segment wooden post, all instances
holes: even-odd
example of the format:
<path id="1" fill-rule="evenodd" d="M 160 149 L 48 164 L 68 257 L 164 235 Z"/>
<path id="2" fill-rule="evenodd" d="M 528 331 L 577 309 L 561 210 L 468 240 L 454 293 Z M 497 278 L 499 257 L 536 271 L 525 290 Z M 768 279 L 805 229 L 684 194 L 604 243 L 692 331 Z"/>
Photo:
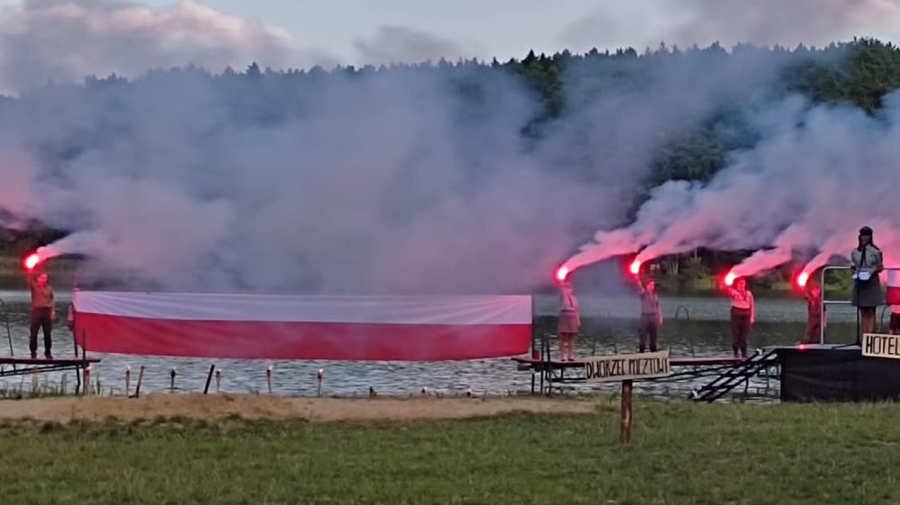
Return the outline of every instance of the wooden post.
<path id="1" fill-rule="evenodd" d="M 130 385 L 131 373 L 130 366 L 126 366 L 125 377 L 125 395 L 126 397 L 130 396 Z"/>
<path id="2" fill-rule="evenodd" d="M 621 443 L 624 445 L 630 443 L 632 422 L 632 394 L 633 384 L 632 380 L 624 380 L 622 383 L 621 406 Z"/>
<path id="3" fill-rule="evenodd" d="M 272 395 L 272 369 L 274 368 L 270 364 L 267 368 L 266 375 L 267 379 L 268 393 Z"/>
<path id="4" fill-rule="evenodd" d="M 206 382 L 203 394 L 208 394 L 208 392 L 211 382 L 215 369 L 215 365 L 211 365 Z"/>
<path id="5" fill-rule="evenodd" d="M 82 329 L 82 369 L 86 371 L 89 366 L 87 359 L 87 338 L 86 329 Z M 87 389 L 89 385 L 86 381 L 84 384 L 84 388 Z"/>
<path id="6" fill-rule="evenodd" d="M 140 368 L 134 396 L 135 398 L 139 398 L 142 382 L 144 375 L 145 367 L 142 365 Z"/>
<path id="7" fill-rule="evenodd" d="M 322 395 L 322 386 L 324 371 L 323 367 L 318 370 L 317 379 L 317 395 L 320 396 Z"/>
<path id="8" fill-rule="evenodd" d="M 174 367 L 171 369 L 170 376 L 170 393 L 175 393 L 175 389 L 176 369 Z"/>
<path id="9" fill-rule="evenodd" d="M 220 389 L 221 379 L 222 373 L 221 368 L 217 368 L 215 372 L 216 388 L 216 393 L 220 393 Z"/>

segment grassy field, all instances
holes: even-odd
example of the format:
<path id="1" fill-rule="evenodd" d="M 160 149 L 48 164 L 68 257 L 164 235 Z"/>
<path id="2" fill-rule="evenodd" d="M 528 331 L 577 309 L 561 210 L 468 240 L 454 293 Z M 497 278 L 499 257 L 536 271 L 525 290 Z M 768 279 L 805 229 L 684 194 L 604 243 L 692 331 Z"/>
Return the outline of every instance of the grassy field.
<path id="1" fill-rule="evenodd" d="M 167 420 L 60 424 L 12 420 L 0 421 L 0 495 L 5 503 L 142 503 L 165 504 L 198 503 L 486 503 L 597 504 L 620 503 L 887 503 L 900 501 L 900 407 L 892 405 L 699 405 L 676 402 L 636 401 L 633 444 L 623 448 L 618 443 L 618 408 L 614 401 L 602 400 L 596 414 L 515 414 L 451 421 L 318 422 L 221 420 L 217 421 Z"/>

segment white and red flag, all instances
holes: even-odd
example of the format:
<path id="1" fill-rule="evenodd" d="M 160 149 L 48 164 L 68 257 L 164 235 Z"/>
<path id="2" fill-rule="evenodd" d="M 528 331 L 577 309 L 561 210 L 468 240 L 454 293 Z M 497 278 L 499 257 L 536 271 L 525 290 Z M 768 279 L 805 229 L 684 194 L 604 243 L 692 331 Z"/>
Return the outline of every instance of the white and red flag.
<path id="1" fill-rule="evenodd" d="M 900 305 L 900 271 L 889 270 L 887 274 L 886 301 L 886 305 Z"/>
<path id="2" fill-rule="evenodd" d="M 117 292 L 76 291 L 74 296 L 76 340 L 82 345 L 82 335 L 86 335 L 88 352 L 148 355 L 245 359 L 419 361 L 459 360 L 512 356 L 528 352 L 532 329 L 532 302 L 530 296 L 363 297 Z"/>

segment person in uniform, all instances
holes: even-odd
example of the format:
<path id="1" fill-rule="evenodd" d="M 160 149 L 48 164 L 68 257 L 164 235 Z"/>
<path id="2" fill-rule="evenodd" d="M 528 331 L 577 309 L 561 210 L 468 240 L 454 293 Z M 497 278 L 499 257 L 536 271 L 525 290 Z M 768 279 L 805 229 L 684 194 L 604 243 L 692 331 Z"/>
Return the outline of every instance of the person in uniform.
<path id="1" fill-rule="evenodd" d="M 29 346 L 32 360 L 37 358 L 37 338 L 38 330 L 42 328 L 44 339 L 44 354 L 47 359 L 52 359 L 51 349 L 52 345 L 52 326 L 56 316 L 56 312 L 53 288 L 48 282 L 48 275 L 42 272 L 35 275 L 32 271 L 28 272 L 28 282 L 31 295 L 30 334 Z"/>
<path id="2" fill-rule="evenodd" d="M 755 304 L 753 294 L 746 288 L 746 280 L 743 278 L 739 278 L 734 281 L 734 287 L 729 288 L 729 293 L 731 300 L 731 314 L 732 348 L 735 357 L 747 358 L 748 339 L 751 328 L 755 321 Z"/>
<path id="3" fill-rule="evenodd" d="M 883 257 L 882 252 L 873 242 L 873 231 L 869 226 L 865 226 L 859 230 L 858 246 L 851 251 L 851 269 L 853 273 L 854 283 L 851 300 L 852 305 L 857 307 L 860 319 L 860 334 L 875 333 L 876 325 L 876 311 L 878 307 L 884 304 L 884 295 L 882 291 L 879 276 L 883 269 Z"/>
<path id="4" fill-rule="evenodd" d="M 648 279 L 645 281 L 638 280 L 638 287 L 641 303 L 641 314 L 639 326 L 639 352 L 644 353 L 649 342 L 650 352 L 657 352 L 658 329 L 662 325 L 663 319 L 659 304 L 659 298 L 658 294 L 655 290 L 655 283 L 653 279 Z"/>
<path id="5" fill-rule="evenodd" d="M 575 338 L 580 326 L 580 317 L 577 297 L 573 293 L 572 285 L 567 281 L 563 281 L 560 285 L 560 309 L 558 329 L 561 361 L 574 361 L 574 352 Z"/>
<path id="6" fill-rule="evenodd" d="M 805 295 L 808 305 L 808 318 L 806 330 L 806 336 L 805 343 L 812 344 L 817 344 L 821 343 L 822 320 L 823 308 L 821 297 L 821 288 L 816 284 L 811 284 Z"/>

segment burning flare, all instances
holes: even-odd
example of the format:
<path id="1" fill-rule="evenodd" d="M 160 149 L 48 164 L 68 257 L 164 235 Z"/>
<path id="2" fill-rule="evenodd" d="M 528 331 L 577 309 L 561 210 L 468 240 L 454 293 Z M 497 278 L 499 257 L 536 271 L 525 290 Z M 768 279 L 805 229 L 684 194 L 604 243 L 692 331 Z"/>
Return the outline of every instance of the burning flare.
<path id="1" fill-rule="evenodd" d="M 733 284 L 737 276 L 736 275 L 733 271 L 729 271 L 724 280 L 726 286 L 731 287 Z"/>
<path id="2" fill-rule="evenodd" d="M 801 288 L 805 288 L 808 282 L 810 274 L 808 272 L 804 271 L 798 275 L 798 276 L 796 280 L 797 285 Z"/>
<path id="3" fill-rule="evenodd" d="M 31 271 L 41 262 L 41 256 L 36 252 L 30 254 L 24 259 L 23 264 L 26 270 Z"/>
<path id="4" fill-rule="evenodd" d="M 560 266 L 557 270 L 555 276 L 558 282 L 564 282 L 570 272 L 568 267 L 564 266 Z"/>
<path id="5" fill-rule="evenodd" d="M 640 272 L 641 267 L 642 263 L 641 260 L 640 260 L 636 258 L 630 265 L 629 269 L 631 274 L 637 276 Z"/>

